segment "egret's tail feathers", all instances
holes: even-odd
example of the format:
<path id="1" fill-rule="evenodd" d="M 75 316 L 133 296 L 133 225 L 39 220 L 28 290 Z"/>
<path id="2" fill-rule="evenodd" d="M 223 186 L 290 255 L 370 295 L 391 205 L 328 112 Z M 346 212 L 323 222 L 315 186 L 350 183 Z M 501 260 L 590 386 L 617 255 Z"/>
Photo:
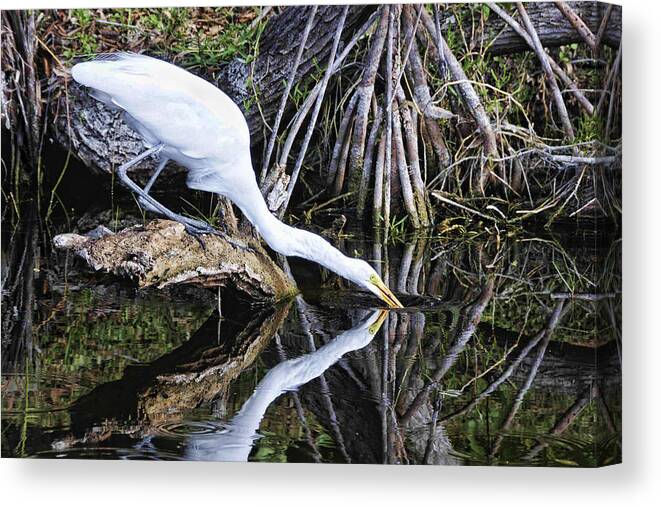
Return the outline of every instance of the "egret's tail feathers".
<path id="1" fill-rule="evenodd" d="M 91 87 L 89 94 L 95 99 L 101 102 L 111 109 L 116 110 L 121 108 L 115 103 L 110 95 L 100 90 Z"/>
<path id="2" fill-rule="evenodd" d="M 122 52 L 101 55 L 90 61 L 79 63 L 73 66 L 71 70 L 74 80 L 84 85 L 92 88 L 104 90 L 108 87 L 123 80 L 125 84 L 129 84 L 126 79 L 127 76 L 149 76 L 152 72 L 149 70 L 154 67 L 165 63 L 160 60 L 143 55 Z"/>

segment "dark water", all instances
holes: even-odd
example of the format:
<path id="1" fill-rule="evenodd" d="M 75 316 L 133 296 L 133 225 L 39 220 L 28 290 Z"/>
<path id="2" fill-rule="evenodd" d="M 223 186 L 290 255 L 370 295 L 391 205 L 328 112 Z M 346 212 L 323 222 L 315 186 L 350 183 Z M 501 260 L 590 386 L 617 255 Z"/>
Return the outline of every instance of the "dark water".
<path id="1" fill-rule="evenodd" d="M 469 239 L 404 238 L 382 245 L 355 235 L 341 242 L 344 250 L 374 261 L 407 309 L 379 314 L 377 302 L 312 264 L 292 261 L 292 269 L 303 291 L 300 297 L 275 308 L 246 300 L 227 289 L 218 294 L 193 287 L 166 291 L 138 291 L 118 281 L 88 274 L 72 257 L 56 253 L 23 255 L 45 240 L 24 230 L 3 251 L 3 291 L 15 290 L 3 330 L 19 337 L 9 346 L 3 345 L 2 396 L 2 452 L 5 457 L 186 460 L 239 460 L 281 462 L 384 463 L 483 465 L 597 466 L 621 461 L 620 243 L 576 228 L 562 237 L 526 235 L 510 238 L 478 234 Z M 24 249 L 18 256 L 10 248 Z"/>

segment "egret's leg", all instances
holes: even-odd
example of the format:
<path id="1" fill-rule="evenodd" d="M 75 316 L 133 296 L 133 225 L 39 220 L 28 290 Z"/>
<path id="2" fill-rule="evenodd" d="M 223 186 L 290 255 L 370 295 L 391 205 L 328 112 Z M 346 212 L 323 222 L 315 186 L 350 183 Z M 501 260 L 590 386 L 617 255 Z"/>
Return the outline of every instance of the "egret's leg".
<path id="1" fill-rule="evenodd" d="M 222 237 L 228 242 L 234 246 L 243 250 L 251 250 L 248 246 L 231 238 L 226 234 L 217 230 L 205 222 L 188 218 L 173 212 L 157 201 L 132 180 L 128 177 L 127 173 L 128 169 L 132 167 L 145 158 L 151 155 L 160 153 L 164 145 L 157 145 L 147 150 L 133 159 L 120 166 L 117 170 L 117 175 L 122 183 L 139 196 L 139 200 L 146 205 L 152 210 L 163 215 L 171 220 L 181 223 L 186 227 L 187 232 L 193 235 L 198 236 L 202 234 L 214 234 Z M 152 178 L 155 180 L 154 174 L 149 180 L 153 184 Z"/>
<path id="2" fill-rule="evenodd" d="M 205 222 L 182 216 L 168 209 L 141 188 L 126 174 L 129 169 L 142 160 L 149 156 L 160 152 L 163 147 L 162 144 L 151 148 L 117 168 L 117 175 L 122 183 L 139 196 L 137 197 L 154 211 L 170 219 L 190 227 L 193 229 L 199 229 L 190 232 L 201 234 L 215 234 L 219 232 Z"/>
<path id="3" fill-rule="evenodd" d="M 169 159 L 163 159 L 143 189 L 144 192 L 148 194 L 151 188 L 162 171 L 169 161 Z M 211 226 L 205 222 L 175 214 L 176 216 L 180 217 L 179 222 L 185 225 L 187 224 L 192 226 L 206 229 Z M 160 210 L 155 208 L 148 203 L 142 196 L 138 196 L 138 202 L 146 210 L 156 213 L 162 213 Z M 214 234 L 219 232 L 217 230 Z"/>
<path id="4" fill-rule="evenodd" d="M 157 168 L 150 178 L 143 190 L 148 193 L 158 177 L 169 161 L 169 159 L 165 158 L 160 161 L 160 162 Z"/>
<path id="5" fill-rule="evenodd" d="M 172 220 L 198 230 L 188 231 L 200 234 L 217 234 L 218 232 L 207 223 L 182 216 L 173 212 L 151 197 L 146 191 L 142 189 L 132 180 L 127 176 L 127 170 L 148 156 L 159 153 L 162 148 L 162 144 L 149 149 L 121 166 L 117 170 L 118 177 L 128 188 L 137 194 L 142 201 L 154 211 L 163 215 Z"/>
<path id="6" fill-rule="evenodd" d="M 157 168 L 150 178 L 143 190 L 148 194 L 151 188 L 162 171 L 169 161 L 169 159 L 165 158 L 159 163 Z M 158 213 L 158 210 L 150 206 L 142 197 L 138 197 L 138 201 L 141 207 L 146 210 L 156 213 Z"/>

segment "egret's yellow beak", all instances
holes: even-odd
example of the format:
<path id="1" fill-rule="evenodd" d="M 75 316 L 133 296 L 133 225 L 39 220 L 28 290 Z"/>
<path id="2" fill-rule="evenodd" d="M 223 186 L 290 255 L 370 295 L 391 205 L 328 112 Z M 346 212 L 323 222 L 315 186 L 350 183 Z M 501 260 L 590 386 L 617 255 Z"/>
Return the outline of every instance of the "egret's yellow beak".
<path id="1" fill-rule="evenodd" d="M 381 279 L 374 275 L 370 280 L 372 284 L 376 287 L 377 291 L 376 292 L 379 297 L 388 304 L 389 307 L 394 308 L 402 308 L 404 307 L 400 301 L 396 297 L 389 288 L 385 285 Z"/>
<path id="2" fill-rule="evenodd" d="M 387 315 L 388 315 L 388 311 L 386 310 L 380 310 L 378 315 L 377 318 L 374 323 L 369 326 L 368 330 L 371 335 L 375 335 L 379 330 L 385 320 Z"/>

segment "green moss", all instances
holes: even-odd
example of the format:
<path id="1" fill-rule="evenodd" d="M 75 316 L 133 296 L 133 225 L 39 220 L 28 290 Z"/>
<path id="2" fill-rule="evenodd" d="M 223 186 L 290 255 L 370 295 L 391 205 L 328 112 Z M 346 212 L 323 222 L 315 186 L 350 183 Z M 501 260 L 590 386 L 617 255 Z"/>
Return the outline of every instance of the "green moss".
<path id="1" fill-rule="evenodd" d="M 599 141 L 603 139 L 604 125 L 603 117 L 591 116 L 584 113 L 578 118 L 576 133 L 576 142 Z"/>

